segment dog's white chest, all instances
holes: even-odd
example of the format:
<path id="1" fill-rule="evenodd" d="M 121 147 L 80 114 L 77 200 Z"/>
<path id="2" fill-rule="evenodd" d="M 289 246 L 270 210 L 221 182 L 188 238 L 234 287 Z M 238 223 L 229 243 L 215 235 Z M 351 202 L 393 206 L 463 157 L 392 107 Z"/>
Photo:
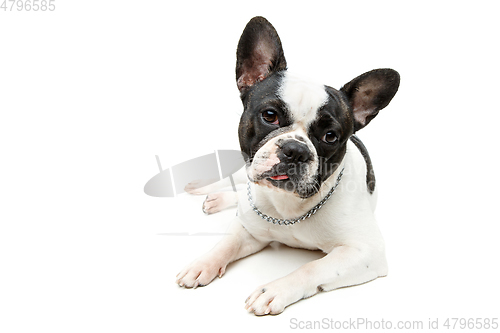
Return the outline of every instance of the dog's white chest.
<path id="1" fill-rule="evenodd" d="M 244 227 L 257 239 L 267 241 L 276 241 L 291 247 L 308 249 L 312 250 L 316 250 L 320 249 L 314 237 L 312 237 L 311 233 L 306 231 L 303 225 L 281 226 L 274 225 L 264 220 L 260 221 L 254 219 L 249 223 L 243 223 Z"/>
<path id="2" fill-rule="evenodd" d="M 255 212 L 251 208 L 247 201 L 242 201 L 243 198 L 240 198 L 239 213 L 240 221 L 246 230 L 255 238 L 261 241 L 269 242 L 274 241 L 279 242 L 291 247 L 315 250 L 322 249 L 321 235 L 317 234 L 322 232 L 318 229 L 310 226 L 314 225 L 314 218 L 304 220 L 303 222 L 287 226 L 274 224 L 262 218 Z"/>

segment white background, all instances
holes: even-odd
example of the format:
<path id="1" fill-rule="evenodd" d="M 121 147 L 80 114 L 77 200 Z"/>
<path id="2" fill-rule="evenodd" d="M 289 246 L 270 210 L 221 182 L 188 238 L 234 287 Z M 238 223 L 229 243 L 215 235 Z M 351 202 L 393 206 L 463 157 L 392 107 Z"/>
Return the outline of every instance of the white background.
<path id="1" fill-rule="evenodd" d="M 0 224 L 0 332 L 154 332 L 207 330 L 228 331 L 288 331 L 292 321 L 337 320 L 410 321 L 438 319 L 440 325 L 448 318 L 490 318 L 499 316 L 499 175 L 498 171 L 499 67 L 497 2 L 490 1 L 349 2 L 345 1 L 231 2 L 203 1 L 55 1 L 55 12 L 0 12 Z M 235 52 L 238 39 L 247 21 L 258 14 L 269 18 L 280 34 L 290 70 L 338 88 L 361 73 L 376 68 L 391 67 L 401 72 L 401 88 L 391 104 L 359 135 L 372 155 L 380 192 L 377 217 L 387 242 L 390 276 L 356 287 L 324 293 L 290 306 L 280 316 L 256 317 L 244 311 L 244 300 L 259 285 L 283 276 L 321 254 L 276 246 L 229 266 L 225 277 L 204 288 L 189 291 L 175 286 L 175 275 L 186 264 L 212 247 L 220 236 L 173 236 L 168 233 L 222 232 L 235 211 L 207 217 L 201 211 L 202 197 L 155 198 L 144 195 L 143 185 L 159 171 L 154 156 L 159 154 L 164 168 L 221 149 L 238 149 L 237 126 L 242 109 L 234 79 Z"/>

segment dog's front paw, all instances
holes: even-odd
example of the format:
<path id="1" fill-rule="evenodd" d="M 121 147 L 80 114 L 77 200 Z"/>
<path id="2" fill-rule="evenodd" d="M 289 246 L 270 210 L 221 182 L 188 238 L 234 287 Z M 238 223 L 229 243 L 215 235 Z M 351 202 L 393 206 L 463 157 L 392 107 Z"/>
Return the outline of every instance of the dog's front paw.
<path id="1" fill-rule="evenodd" d="M 196 288 L 199 286 L 206 286 L 215 279 L 215 277 L 222 277 L 225 272 L 226 264 L 222 264 L 216 259 L 203 258 L 197 260 L 186 267 L 176 276 L 177 278 L 176 282 L 179 286 L 189 288 Z"/>
<path id="2" fill-rule="evenodd" d="M 217 193 L 212 193 L 207 196 L 203 204 L 202 210 L 206 214 L 211 214 L 219 212 L 227 208 L 237 205 L 237 194 L 234 192 L 215 192 Z"/>
<path id="3" fill-rule="evenodd" d="M 247 298 L 245 308 L 248 312 L 252 312 L 256 315 L 265 315 L 270 314 L 274 315 L 279 314 L 284 311 L 285 307 L 304 297 L 293 285 L 286 285 L 286 278 L 283 278 L 259 287 Z"/>

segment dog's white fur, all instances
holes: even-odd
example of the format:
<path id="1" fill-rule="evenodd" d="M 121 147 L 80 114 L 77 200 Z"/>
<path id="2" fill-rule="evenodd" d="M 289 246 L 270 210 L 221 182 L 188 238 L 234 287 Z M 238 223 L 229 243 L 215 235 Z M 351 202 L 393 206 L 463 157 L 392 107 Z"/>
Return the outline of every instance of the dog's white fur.
<path id="1" fill-rule="evenodd" d="M 321 259 L 313 261 L 284 277 L 275 281 L 258 287 L 246 301 L 246 308 L 258 315 L 281 313 L 285 307 L 299 300 L 313 295 L 319 292 L 363 283 L 388 274 L 384 246 L 384 242 L 374 217 L 374 210 L 376 202 L 376 192 L 369 194 L 366 182 L 366 162 L 355 145 L 349 141 L 346 154 L 337 170 L 322 185 L 318 193 L 306 199 L 301 199 L 292 193 L 272 187 L 263 180 L 251 186 L 253 197 L 256 205 L 264 214 L 278 218 L 295 218 L 304 214 L 317 204 L 335 184 L 340 170 L 344 169 L 343 176 L 334 194 L 317 213 L 299 224 L 288 226 L 274 225 L 262 219 L 251 209 L 245 190 L 239 193 L 238 215 L 232 223 L 229 232 L 211 251 L 188 266 L 177 275 L 177 282 L 180 286 L 195 287 L 208 284 L 217 276 L 221 277 L 229 263 L 259 251 L 274 241 L 293 247 L 324 251 L 327 255 Z M 290 76 L 285 78 L 280 94 L 294 118 L 294 124 L 290 131 L 281 136 L 299 135 L 308 141 L 307 130 L 326 98 L 323 86 L 311 84 Z M 249 168 L 249 176 L 261 172 L 277 161 L 262 159 L 259 165 Z M 256 155 L 262 150 L 274 159 L 272 142 L 263 146 Z"/>
<path id="2" fill-rule="evenodd" d="M 324 85 L 302 78 L 289 72 L 286 72 L 279 91 L 280 98 L 287 104 L 289 113 L 292 117 L 295 124 L 302 124 L 305 128 L 309 127 L 310 123 L 316 119 L 316 111 L 327 102 L 328 96 L 324 88 Z"/>

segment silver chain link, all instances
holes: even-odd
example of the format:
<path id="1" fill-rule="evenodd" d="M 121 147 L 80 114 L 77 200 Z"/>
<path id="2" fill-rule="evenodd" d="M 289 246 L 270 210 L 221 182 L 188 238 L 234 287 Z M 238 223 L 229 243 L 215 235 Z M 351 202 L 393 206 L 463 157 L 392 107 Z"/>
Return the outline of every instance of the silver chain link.
<path id="1" fill-rule="evenodd" d="M 248 182 L 247 191 L 249 203 L 255 213 L 263 219 L 270 223 L 277 225 L 284 225 L 286 226 L 295 224 L 301 222 L 315 214 L 317 211 L 321 209 L 326 202 L 332 195 L 339 184 L 343 174 L 345 168 L 343 168 L 338 176 L 335 184 L 325 197 L 321 201 L 305 214 L 295 219 L 280 219 L 272 217 L 262 213 L 255 205 L 252 198 L 250 182 Z"/>

